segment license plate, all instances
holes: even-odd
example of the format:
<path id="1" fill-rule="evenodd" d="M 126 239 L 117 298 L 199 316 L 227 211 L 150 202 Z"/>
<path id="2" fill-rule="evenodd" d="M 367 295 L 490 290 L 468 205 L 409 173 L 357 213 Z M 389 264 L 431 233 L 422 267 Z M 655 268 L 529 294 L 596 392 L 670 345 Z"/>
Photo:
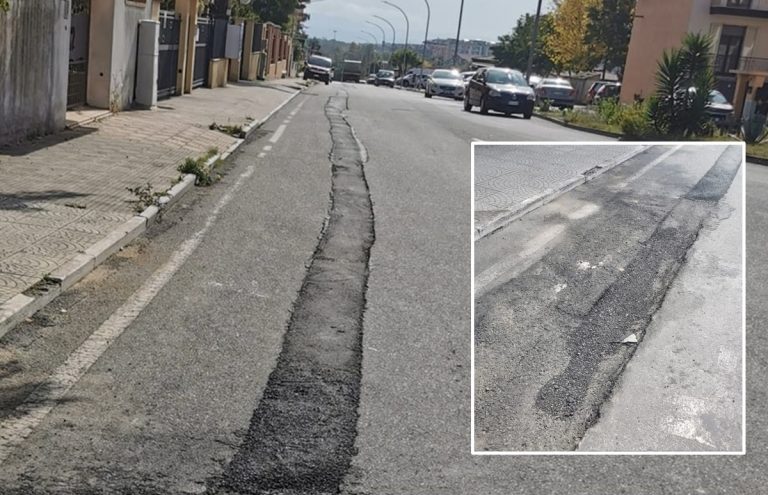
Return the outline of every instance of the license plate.
<path id="1" fill-rule="evenodd" d="M 509 101 L 508 104 L 511 105 L 515 106 L 519 104 L 519 102 L 515 100 L 511 100 L 513 101 Z"/>

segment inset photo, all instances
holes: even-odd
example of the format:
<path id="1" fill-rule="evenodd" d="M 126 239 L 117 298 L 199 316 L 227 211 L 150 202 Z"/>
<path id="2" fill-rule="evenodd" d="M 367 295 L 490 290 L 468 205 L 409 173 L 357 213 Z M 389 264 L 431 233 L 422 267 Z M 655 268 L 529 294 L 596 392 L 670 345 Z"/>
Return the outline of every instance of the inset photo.
<path id="1" fill-rule="evenodd" d="M 476 143 L 472 145 L 473 201 L 473 299 L 472 454 L 745 454 L 745 209 L 744 143 Z"/>

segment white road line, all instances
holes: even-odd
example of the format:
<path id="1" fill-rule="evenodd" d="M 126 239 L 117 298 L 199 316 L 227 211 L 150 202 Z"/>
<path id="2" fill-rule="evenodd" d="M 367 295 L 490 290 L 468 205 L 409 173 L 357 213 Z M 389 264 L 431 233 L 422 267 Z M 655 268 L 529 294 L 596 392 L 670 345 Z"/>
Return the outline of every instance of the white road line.
<path id="1" fill-rule="evenodd" d="M 281 124 L 276 130 L 272 136 L 270 137 L 269 142 L 273 143 L 277 143 L 283 134 L 286 128 L 286 124 Z"/>
<path id="2" fill-rule="evenodd" d="M 262 158 L 266 156 L 266 153 L 262 151 L 258 153 L 257 158 Z"/>
<path id="3" fill-rule="evenodd" d="M 267 152 L 270 151 L 271 151 L 272 147 L 271 145 L 266 145 L 263 147 L 263 151 Z"/>
<path id="4" fill-rule="evenodd" d="M 151 277 L 118 309 L 59 367 L 16 408 L 14 416 L 0 422 L 0 463 L 7 459 L 13 449 L 23 442 L 63 398 L 68 392 L 153 299 L 197 248 L 223 208 L 232 200 L 234 194 L 255 171 L 255 167 L 251 165 L 240 175 L 230 189 L 222 197 L 208 216 L 203 227 L 184 242 L 166 263 L 153 273 Z"/>
<path id="5" fill-rule="evenodd" d="M 300 109 L 304 104 L 307 100 L 305 99 L 303 99 L 296 107 L 293 111 L 290 112 L 289 116 L 292 117 L 296 115 Z"/>

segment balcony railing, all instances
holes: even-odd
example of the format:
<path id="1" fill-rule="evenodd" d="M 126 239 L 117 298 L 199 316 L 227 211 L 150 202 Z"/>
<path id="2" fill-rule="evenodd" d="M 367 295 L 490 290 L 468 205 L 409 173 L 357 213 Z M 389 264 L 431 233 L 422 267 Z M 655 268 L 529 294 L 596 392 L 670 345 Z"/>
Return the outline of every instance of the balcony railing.
<path id="1" fill-rule="evenodd" d="M 724 15 L 759 18 L 768 18 L 768 3 L 763 0 L 711 0 L 710 5 L 710 14 L 717 15 Z"/>
<path id="2" fill-rule="evenodd" d="M 739 61 L 738 68 L 739 70 L 749 72 L 768 72 L 768 58 L 742 57 Z"/>
<path id="3" fill-rule="evenodd" d="M 749 72 L 764 72 L 768 73 L 768 58 L 748 57 L 740 57 L 719 55 L 715 57 L 713 67 L 716 75 L 729 75 L 734 70 Z"/>

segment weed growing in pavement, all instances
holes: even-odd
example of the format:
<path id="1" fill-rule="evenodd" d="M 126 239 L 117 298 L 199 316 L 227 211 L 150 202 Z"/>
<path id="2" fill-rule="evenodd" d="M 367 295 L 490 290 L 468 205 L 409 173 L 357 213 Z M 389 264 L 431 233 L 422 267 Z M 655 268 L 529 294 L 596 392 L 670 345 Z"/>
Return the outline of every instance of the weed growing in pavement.
<path id="1" fill-rule="evenodd" d="M 546 112 L 550 111 L 551 103 L 549 99 L 542 99 L 539 104 L 539 107 L 542 112 Z"/>
<path id="2" fill-rule="evenodd" d="M 164 193 L 155 191 L 154 192 L 153 187 L 148 181 L 146 185 L 138 186 L 133 188 L 127 187 L 126 189 L 134 195 L 136 199 L 128 201 L 134 204 L 135 211 L 140 212 L 144 211 L 149 206 L 156 204 L 158 198 L 164 195 Z"/>
<path id="3" fill-rule="evenodd" d="M 238 125 L 221 125 L 214 122 L 208 127 L 212 130 L 218 130 L 225 133 L 237 138 L 245 138 L 244 132 L 242 126 Z"/>
<path id="4" fill-rule="evenodd" d="M 217 160 L 210 168 L 207 165 L 208 160 L 219 153 L 218 148 L 209 148 L 206 154 L 196 159 L 188 158 L 177 169 L 183 174 L 194 174 L 196 177 L 195 184 L 199 186 L 207 186 L 212 184 L 218 178 L 218 174 L 212 173 L 212 169 L 216 168 L 221 160 Z"/>

